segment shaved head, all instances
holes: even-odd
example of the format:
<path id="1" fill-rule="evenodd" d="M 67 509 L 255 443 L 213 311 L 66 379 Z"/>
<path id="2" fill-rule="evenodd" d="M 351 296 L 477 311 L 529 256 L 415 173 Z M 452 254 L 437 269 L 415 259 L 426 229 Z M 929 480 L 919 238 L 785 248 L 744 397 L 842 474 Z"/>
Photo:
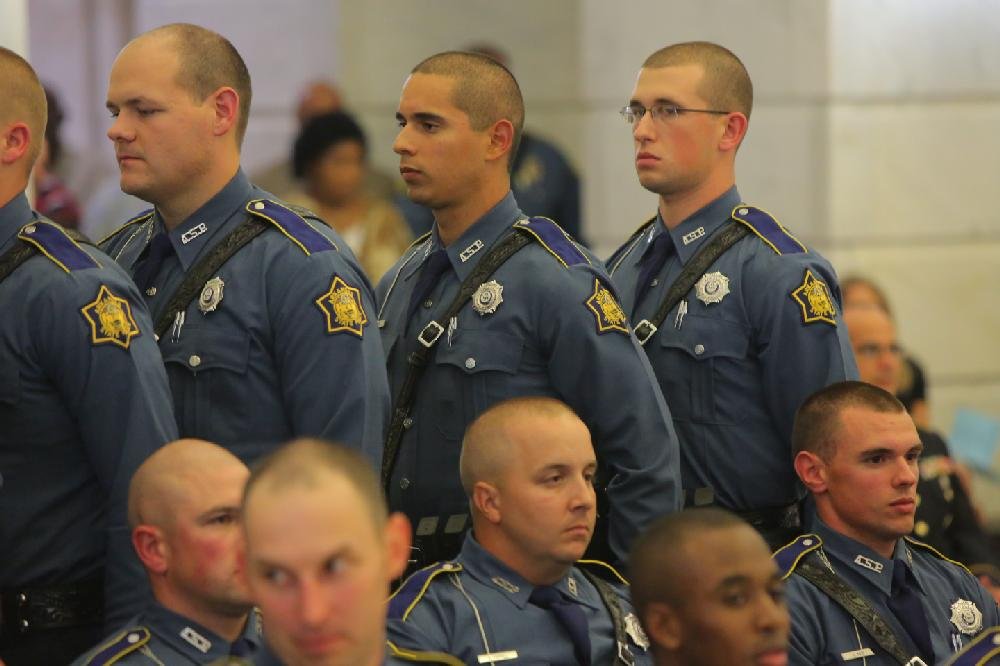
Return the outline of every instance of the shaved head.
<path id="1" fill-rule="evenodd" d="M 711 108 L 724 111 L 739 111 L 749 118 L 751 113 L 753 101 L 753 88 L 748 72 L 737 56 L 727 49 L 711 42 L 697 41 L 670 45 L 655 52 L 648 57 L 643 64 L 643 68 L 659 68 L 688 65 L 701 65 L 704 69 L 704 76 L 700 85 L 699 93 L 709 104 Z"/>
<path id="2" fill-rule="evenodd" d="M 47 118 L 47 104 L 44 90 L 34 70 L 26 60 L 11 50 L 0 47 L 0 125 L 4 128 L 13 123 L 24 123 L 30 131 L 30 145 L 25 166 L 25 175 L 30 171 L 42 147 Z"/>
<path id="3" fill-rule="evenodd" d="M 794 456 L 803 451 L 807 451 L 828 462 L 834 457 L 842 425 L 841 413 L 849 409 L 860 409 L 883 414 L 894 414 L 905 413 L 905 407 L 892 393 L 873 385 L 858 381 L 843 381 L 828 386 L 814 393 L 806 399 L 796 412 L 792 435 L 792 449 Z"/>
<path id="4" fill-rule="evenodd" d="M 455 81 L 451 103 L 469 117 L 471 127 L 477 131 L 483 131 L 498 121 L 506 119 L 511 123 L 514 129 L 513 141 L 508 159 L 508 169 L 512 164 L 520 142 L 524 121 L 524 103 L 517 81 L 508 69 L 494 58 L 478 53 L 451 51 L 437 54 L 426 59 L 413 68 L 411 73 L 444 76 Z"/>
<path id="5" fill-rule="evenodd" d="M 123 52 L 134 44 L 150 40 L 160 40 L 177 54 L 179 66 L 176 82 L 190 94 L 196 102 L 201 102 L 221 87 L 229 87 L 236 91 L 239 99 L 239 116 L 236 127 L 236 145 L 241 145 L 248 123 L 252 92 L 250 76 L 245 63 L 233 44 L 220 34 L 196 25 L 184 23 L 176 23 L 159 27 L 142 34 L 127 45 Z"/>
<path id="6" fill-rule="evenodd" d="M 244 464 L 229 451 L 213 443 L 196 439 L 182 439 L 165 445 L 149 457 L 136 471 L 129 486 L 128 510 L 129 525 L 134 529 L 139 523 L 168 528 L 172 525 L 175 507 L 182 503 L 195 487 L 203 483 L 206 470 L 216 471 L 225 468 L 241 468 L 249 474 Z"/>
<path id="7" fill-rule="evenodd" d="M 388 509 L 378 478 L 368 459 L 351 449 L 321 440 L 304 438 L 290 442 L 266 457 L 256 465 L 245 488 L 243 501 L 244 511 L 249 504 L 251 496 L 259 493 L 278 494 L 291 489 L 315 489 L 326 483 L 331 475 L 346 479 L 363 501 L 375 529 L 380 533 L 388 517 Z"/>
<path id="8" fill-rule="evenodd" d="M 508 400 L 493 406 L 478 417 L 467 429 L 463 441 L 460 462 L 460 478 L 466 494 L 470 496 L 476 483 L 483 480 L 494 485 L 513 461 L 513 453 L 510 444 L 521 428 L 526 417 L 537 417 L 551 420 L 564 419 L 579 421 L 575 413 L 563 403 L 553 398 L 539 397 L 526 397 Z"/>

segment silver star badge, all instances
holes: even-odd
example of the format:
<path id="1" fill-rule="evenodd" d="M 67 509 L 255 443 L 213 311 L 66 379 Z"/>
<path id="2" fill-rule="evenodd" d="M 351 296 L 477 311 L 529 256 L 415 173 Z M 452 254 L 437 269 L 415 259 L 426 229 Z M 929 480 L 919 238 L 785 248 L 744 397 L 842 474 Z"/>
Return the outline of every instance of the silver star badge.
<path id="1" fill-rule="evenodd" d="M 716 271 L 711 273 L 704 274 L 695 285 L 696 293 L 697 298 L 707 305 L 715 303 L 721 302 L 726 295 L 730 293 L 729 284 L 729 279 L 720 272 Z"/>
<path id="2" fill-rule="evenodd" d="M 961 633 L 972 636 L 980 632 L 983 625 L 983 619 L 982 614 L 974 602 L 968 600 L 960 599 L 951 604 L 951 622 Z"/>
<path id="3" fill-rule="evenodd" d="M 503 286 L 495 280 L 481 284 L 474 293 L 472 297 L 472 302 L 473 308 L 480 316 L 484 316 L 494 313 L 503 301 L 502 293 L 503 291 Z"/>

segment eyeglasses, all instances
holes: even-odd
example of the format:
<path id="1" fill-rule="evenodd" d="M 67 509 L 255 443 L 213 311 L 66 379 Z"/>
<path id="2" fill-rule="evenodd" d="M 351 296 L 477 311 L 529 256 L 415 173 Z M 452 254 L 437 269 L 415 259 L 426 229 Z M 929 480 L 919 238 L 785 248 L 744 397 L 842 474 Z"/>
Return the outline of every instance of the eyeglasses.
<path id="1" fill-rule="evenodd" d="M 654 120 L 668 121 L 677 117 L 685 113 L 704 113 L 716 115 L 726 115 L 731 112 L 726 111 L 705 109 L 695 109 L 679 107 L 672 104 L 656 104 L 648 109 L 640 105 L 627 105 L 620 110 L 621 115 L 629 125 L 633 125 L 639 122 L 645 115 L 648 111 Z"/>

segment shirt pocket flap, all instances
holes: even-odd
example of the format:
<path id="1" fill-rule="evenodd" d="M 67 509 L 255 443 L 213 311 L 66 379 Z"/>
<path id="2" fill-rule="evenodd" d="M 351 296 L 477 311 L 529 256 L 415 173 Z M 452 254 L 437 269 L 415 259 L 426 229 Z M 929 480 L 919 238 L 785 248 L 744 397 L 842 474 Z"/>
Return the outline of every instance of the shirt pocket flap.
<path id="1" fill-rule="evenodd" d="M 679 329 L 673 327 L 673 322 L 668 318 L 664 323 L 669 329 L 661 330 L 659 336 L 661 346 L 682 350 L 696 360 L 703 360 L 720 357 L 733 358 L 745 358 L 749 350 L 750 336 L 744 326 L 725 320 L 694 315 L 685 315 Z"/>
<path id="2" fill-rule="evenodd" d="M 160 345 L 165 364 L 178 364 L 193 372 L 216 369 L 221 369 L 245 375 L 249 363 L 250 335 L 241 331 L 217 331 L 192 328 L 183 330 L 179 342 L 169 342 L 165 345 Z"/>
<path id="3" fill-rule="evenodd" d="M 435 362 L 440 365 L 451 365 L 471 374 L 489 371 L 498 371 L 510 374 L 516 374 L 521 362 L 523 347 L 523 340 L 516 336 L 496 331 L 467 331 L 455 335 L 450 345 L 443 338 L 439 343 Z"/>

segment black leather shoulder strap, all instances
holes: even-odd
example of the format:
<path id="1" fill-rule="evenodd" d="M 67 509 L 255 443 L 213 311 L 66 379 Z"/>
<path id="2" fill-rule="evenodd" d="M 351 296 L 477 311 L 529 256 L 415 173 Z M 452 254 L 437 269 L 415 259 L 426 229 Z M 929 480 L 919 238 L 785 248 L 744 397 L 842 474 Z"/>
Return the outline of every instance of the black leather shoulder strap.
<path id="1" fill-rule="evenodd" d="M 612 620 L 617 648 L 614 666 L 632 666 L 636 663 L 626 640 L 626 629 L 624 617 L 620 606 L 617 594 L 610 584 L 588 571 L 581 569 L 581 573 L 593 584 L 607 609 Z"/>

